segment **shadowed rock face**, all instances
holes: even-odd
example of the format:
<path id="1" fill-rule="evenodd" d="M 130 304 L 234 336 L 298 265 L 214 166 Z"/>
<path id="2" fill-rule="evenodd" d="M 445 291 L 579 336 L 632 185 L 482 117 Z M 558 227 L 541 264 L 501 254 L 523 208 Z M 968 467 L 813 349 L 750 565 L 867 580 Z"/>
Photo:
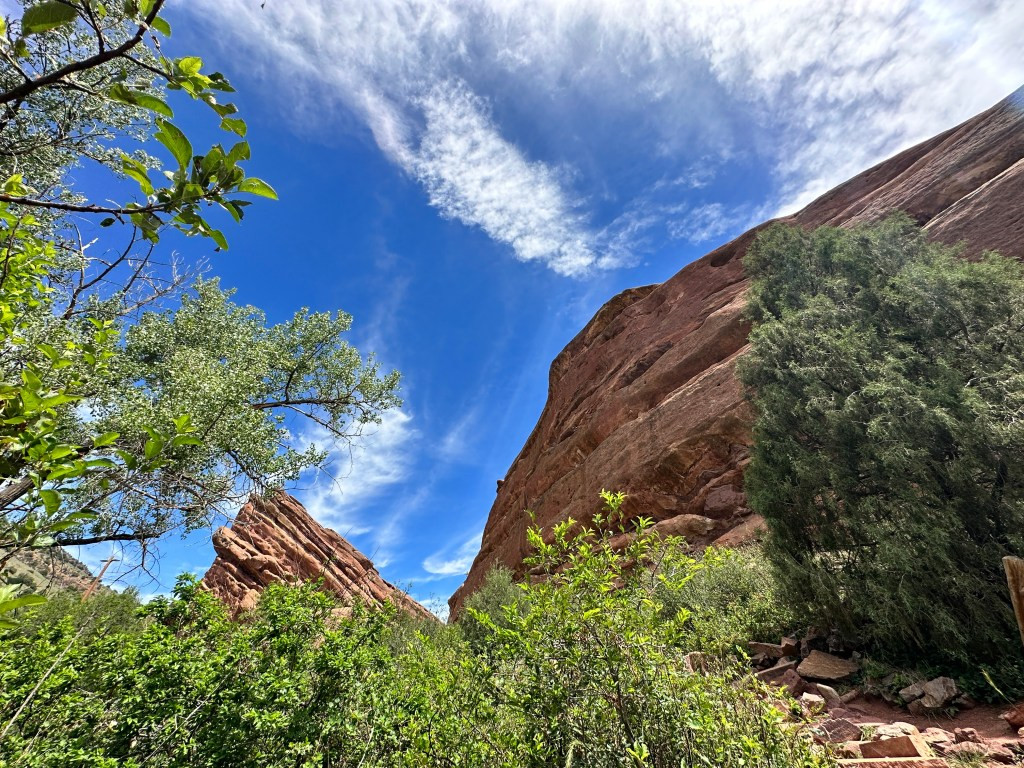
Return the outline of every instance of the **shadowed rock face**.
<path id="1" fill-rule="evenodd" d="M 236 614 L 254 607 L 262 590 L 272 582 L 295 583 L 323 579 L 323 588 L 347 601 L 360 600 L 369 605 L 391 602 L 414 617 L 433 617 L 427 610 L 400 590 L 382 579 L 370 560 L 334 531 L 317 523 L 296 499 L 282 492 L 269 499 L 254 496 L 238 513 L 231 527 L 221 527 L 214 533 L 213 543 L 217 556 L 201 582 Z"/>
<path id="2" fill-rule="evenodd" d="M 521 576 L 529 519 L 523 510 L 531 509 L 544 529 L 567 517 L 588 521 L 599 505 L 598 493 L 603 487 L 629 493 L 625 513 L 652 517 L 661 529 L 686 536 L 692 544 L 739 543 L 754 534 L 759 522 L 746 507 L 742 479 L 750 442 L 752 416 L 734 372 L 736 360 L 746 351 L 748 327 L 743 317 L 747 284 L 740 260 L 763 224 L 689 265 L 663 284 L 628 290 L 611 299 L 551 363 L 548 399 L 538 423 L 503 480 L 485 526 L 481 548 L 466 579 L 450 600 L 453 617 L 495 564 L 503 564 Z M 1023 88 L 993 108 L 858 175 L 782 221 L 809 228 L 871 222 L 899 209 L 914 217 L 936 239 L 950 244 L 964 241 L 967 258 L 991 249 L 1018 258 L 1024 257 L 1024 97 Z"/>

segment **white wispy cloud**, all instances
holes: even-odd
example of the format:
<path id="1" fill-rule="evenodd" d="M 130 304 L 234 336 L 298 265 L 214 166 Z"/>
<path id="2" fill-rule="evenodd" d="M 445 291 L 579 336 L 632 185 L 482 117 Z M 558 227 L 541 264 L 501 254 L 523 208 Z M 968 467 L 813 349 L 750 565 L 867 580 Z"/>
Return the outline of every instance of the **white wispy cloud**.
<path id="1" fill-rule="evenodd" d="M 460 82 L 449 82 L 436 85 L 421 102 L 426 124 L 418 151 L 414 154 L 411 165 L 428 192 L 430 200 L 445 216 L 478 226 L 492 238 L 511 246 L 520 260 L 545 262 L 557 272 L 568 275 L 582 274 L 596 261 L 591 236 L 575 209 L 578 205 L 567 196 L 554 171 L 543 163 L 529 161 L 516 146 L 503 138 L 491 118 L 483 101 Z"/>
<path id="2" fill-rule="evenodd" d="M 361 535 L 379 527 L 375 522 L 366 520 L 360 513 L 366 505 L 408 478 L 414 462 L 415 446 L 420 434 L 413 424 L 412 415 L 399 409 L 383 413 L 381 424 L 368 427 L 351 445 L 338 445 L 330 453 L 327 470 L 316 474 L 310 485 L 301 491 L 303 504 L 315 519 L 347 536 Z M 334 445 L 333 440 L 322 429 L 314 428 L 302 433 L 299 445 L 311 443 L 321 447 Z"/>
<path id="3" fill-rule="evenodd" d="M 185 7 L 218 33 L 222 42 L 258 72 L 277 81 L 281 108 L 299 129 L 327 133 L 361 124 L 390 159 L 422 184 L 431 202 L 444 215 L 480 229 L 521 258 L 573 275 L 624 262 L 664 222 L 672 207 L 657 194 L 682 202 L 693 188 L 707 189 L 724 156 L 767 169 L 766 189 L 751 190 L 749 204 L 786 213 L 882 158 L 988 106 L 1024 82 L 1019 40 L 1024 32 L 1024 5 L 1017 0 L 897 0 L 885 3 L 836 3 L 829 0 L 757 4 L 744 0 L 495 0 L 467 3 L 456 0 L 315 0 L 269 3 L 262 9 L 250 0 L 191 0 Z M 675 163 L 680 185 L 656 188 L 666 169 L 651 167 Z"/>
<path id="4" fill-rule="evenodd" d="M 442 576 L 461 575 L 467 573 L 480 548 L 482 533 L 482 529 L 457 545 L 450 545 L 428 556 L 423 562 L 422 567 L 427 573 Z"/>

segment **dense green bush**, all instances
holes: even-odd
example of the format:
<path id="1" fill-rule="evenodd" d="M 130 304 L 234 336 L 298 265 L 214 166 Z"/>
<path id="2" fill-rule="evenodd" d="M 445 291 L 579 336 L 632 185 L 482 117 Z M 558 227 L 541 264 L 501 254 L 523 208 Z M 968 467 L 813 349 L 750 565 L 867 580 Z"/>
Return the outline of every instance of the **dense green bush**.
<path id="1" fill-rule="evenodd" d="M 875 226 L 850 229 L 824 228 L 811 232 L 776 225 L 762 234 L 744 261 L 750 277 L 751 352 L 740 369 L 756 408 L 754 455 L 745 480 L 750 503 L 767 519 L 770 533 L 767 550 L 783 577 L 790 599 L 810 607 L 820 619 L 890 660 L 927 660 L 950 669 L 1022 665 L 1019 638 L 1001 568 L 1002 556 L 1024 554 L 1024 301 L 1024 266 L 991 253 L 975 263 L 959 258 L 955 250 L 930 242 L 908 217 L 895 216 Z"/>
<path id="2" fill-rule="evenodd" d="M 482 585 L 466 599 L 465 609 L 470 618 L 457 624 L 463 636 L 476 652 L 484 652 L 493 633 L 491 627 L 509 627 L 507 616 L 511 609 L 517 614 L 525 592 L 515 583 L 513 571 L 498 564 L 489 571 Z"/>
<path id="3" fill-rule="evenodd" d="M 719 655 L 740 649 L 745 651 L 748 640 L 776 642 L 781 636 L 795 627 L 798 620 L 780 588 L 775 572 L 758 547 L 753 546 L 738 550 L 708 548 L 700 555 L 697 562 L 701 567 L 693 572 L 692 577 L 674 590 L 663 587 L 655 593 L 664 602 L 663 615 L 676 614 L 681 608 L 689 612 L 688 639 L 695 649 Z"/>
<path id="4" fill-rule="evenodd" d="M 718 566 L 691 560 L 672 542 L 663 542 L 642 527 L 624 552 L 611 549 L 608 536 L 589 529 L 570 536 L 571 521 L 550 532 L 546 542 L 536 530 L 530 534 L 539 551 L 531 565 L 548 576 L 532 585 L 509 586 L 518 594 L 500 619 L 471 607 L 465 621 L 480 622 L 476 654 L 457 629 L 399 622 L 391 611 L 367 610 L 357 605 L 344 611 L 314 586 L 268 588 L 256 610 L 236 622 L 191 580 L 180 581 L 173 600 L 157 600 L 140 609 L 144 618 L 125 631 L 95 615 L 89 622 L 107 631 L 86 633 L 76 613 L 39 620 L 0 636 L 0 729 L 0 764 L 35 768 L 159 766 L 488 766 L 758 766 L 782 768 L 828 764 L 772 704 L 772 697 L 738 667 L 717 664 L 704 675 L 691 672 L 685 655 L 695 642 L 686 608 L 667 615 L 659 595 L 675 596 L 697 571 Z M 111 614 L 120 617 L 123 605 L 107 601 Z M 622 497 L 608 496 L 613 513 Z M 657 572 L 642 567 L 660 561 Z"/>

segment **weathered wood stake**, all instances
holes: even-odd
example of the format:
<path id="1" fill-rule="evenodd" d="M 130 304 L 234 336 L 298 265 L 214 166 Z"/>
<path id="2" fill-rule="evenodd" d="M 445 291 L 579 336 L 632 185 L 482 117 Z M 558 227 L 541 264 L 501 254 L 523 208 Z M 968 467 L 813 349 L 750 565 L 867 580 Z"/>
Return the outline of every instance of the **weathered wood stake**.
<path id="1" fill-rule="evenodd" d="M 1013 607 L 1023 643 L 1024 643 L 1024 559 L 1011 556 L 1007 556 L 1002 559 L 1010 592 Z"/>

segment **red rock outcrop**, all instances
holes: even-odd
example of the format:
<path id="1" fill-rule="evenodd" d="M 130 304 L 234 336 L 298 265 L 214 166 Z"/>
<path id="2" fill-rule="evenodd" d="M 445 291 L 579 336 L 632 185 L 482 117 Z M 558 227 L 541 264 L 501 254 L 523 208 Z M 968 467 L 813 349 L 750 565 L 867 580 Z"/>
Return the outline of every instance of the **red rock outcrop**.
<path id="1" fill-rule="evenodd" d="M 745 352 L 748 327 L 743 317 L 747 284 L 740 260 L 763 224 L 687 266 L 663 284 L 628 290 L 611 299 L 551 363 L 548 399 L 538 423 L 501 484 L 484 529 L 481 549 L 465 581 L 449 602 L 455 616 L 465 598 L 480 585 L 491 567 L 500 563 L 521 574 L 530 509 L 543 528 L 565 519 L 588 520 L 597 507 L 600 488 L 627 491 L 626 514 L 652 516 L 660 529 L 681 534 L 698 547 L 722 539 L 733 544 L 758 527 L 745 504 L 742 479 L 750 442 L 751 413 L 734 373 L 736 360 Z M 1022 90 L 969 121 L 900 153 L 851 179 L 782 221 L 810 228 L 873 221 L 897 209 L 911 215 L 936 239 L 949 243 L 964 242 L 968 258 L 988 249 L 1024 258 L 1024 94 Z"/>
<path id="2" fill-rule="evenodd" d="M 300 583 L 322 578 L 323 588 L 348 601 L 357 599 L 372 605 L 390 602 L 412 615 L 425 618 L 433 616 L 424 607 L 382 578 L 370 560 L 334 531 L 319 524 L 294 497 L 280 491 L 269 500 L 255 495 L 241 509 L 230 527 L 220 527 L 212 537 L 217 557 L 202 580 L 203 585 L 224 602 L 236 614 L 254 607 L 262 590 L 272 582 Z"/>

